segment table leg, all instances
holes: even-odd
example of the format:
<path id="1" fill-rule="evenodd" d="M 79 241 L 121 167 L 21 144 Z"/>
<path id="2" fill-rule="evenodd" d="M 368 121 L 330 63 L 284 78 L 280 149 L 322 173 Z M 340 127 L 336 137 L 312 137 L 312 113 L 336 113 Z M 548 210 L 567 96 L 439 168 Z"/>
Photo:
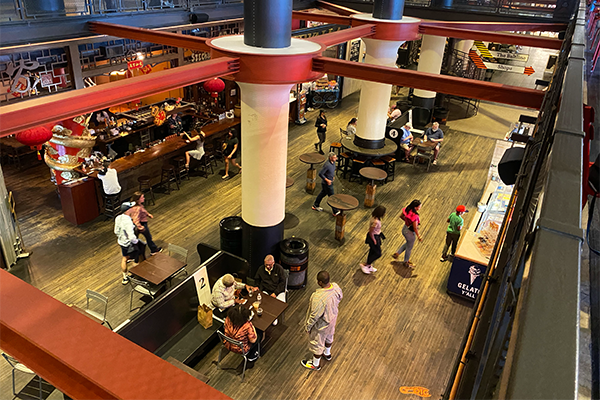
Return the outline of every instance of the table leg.
<path id="1" fill-rule="evenodd" d="M 306 192 L 310 194 L 313 194 L 316 186 L 316 179 L 317 173 L 315 167 L 314 169 L 311 163 L 311 167 L 307 170 L 307 173 Z"/>
<path id="2" fill-rule="evenodd" d="M 366 189 L 366 193 L 365 197 L 364 206 L 368 208 L 373 207 L 375 200 L 376 188 L 375 181 L 371 180 L 369 184 L 367 185 Z"/>
<path id="3" fill-rule="evenodd" d="M 346 220 L 346 213 L 342 212 L 336 216 L 335 237 L 336 240 L 338 240 L 343 243 L 344 239 L 345 228 Z"/>

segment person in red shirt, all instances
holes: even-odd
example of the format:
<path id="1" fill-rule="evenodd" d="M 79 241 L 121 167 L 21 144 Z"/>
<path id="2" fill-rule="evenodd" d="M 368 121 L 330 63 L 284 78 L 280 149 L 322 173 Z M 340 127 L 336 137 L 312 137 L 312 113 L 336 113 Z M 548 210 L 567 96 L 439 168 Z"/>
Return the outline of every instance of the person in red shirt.
<path id="1" fill-rule="evenodd" d="M 148 226 L 148 217 L 153 219 L 153 215 L 146 210 L 143 204 L 145 199 L 143 193 L 138 191 L 132 196 L 131 201 L 136 204 L 125 213 L 130 216 L 138 231 L 140 233 L 145 237 L 152 255 L 162 251 L 162 248 L 157 246 L 154 242 Z"/>
<path id="2" fill-rule="evenodd" d="M 406 207 L 402 209 L 401 218 L 404 220 L 405 224 L 402 230 L 402 234 L 405 238 L 406 242 L 391 256 L 395 259 L 399 258 L 400 254 L 405 253 L 404 258 L 404 267 L 414 268 L 415 266 L 410 260 L 411 252 L 417 237 L 419 241 L 422 241 L 422 237 L 419 233 L 420 218 L 418 212 L 421 207 L 421 201 L 416 199 L 415 199 Z"/>
<path id="3" fill-rule="evenodd" d="M 251 312 L 248 308 L 242 305 L 237 305 L 229 309 L 224 324 L 224 332 L 225 336 L 243 343 L 244 352 L 247 352 L 248 361 L 252 362 L 259 358 L 259 345 L 258 336 L 255 328 L 250 320 Z M 224 340 L 223 345 L 229 350 L 241 354 L 240 348 Z"/>

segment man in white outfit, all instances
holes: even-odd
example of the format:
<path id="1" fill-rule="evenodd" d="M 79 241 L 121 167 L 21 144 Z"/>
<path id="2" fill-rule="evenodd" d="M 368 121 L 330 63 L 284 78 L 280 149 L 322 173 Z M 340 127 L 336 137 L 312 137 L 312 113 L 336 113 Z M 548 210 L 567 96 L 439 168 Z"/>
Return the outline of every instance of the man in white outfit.
<path id="1" fill-rule="evenodd" d="M 127 268 L 127 264 L 128 260 L 136 260 L 138 253 L 136 245 L 139 241 L 135 233 L 135 225 L 129 215 L 124 214 L 120 214 L 115 219 L 114 233 L 116 234 L 118 243 L 121 247 L 122 253 L 121 269 L 122 269 L 123 278 L 121 283 L 125 285 L 129 282 L 129 278 Z M 121 210 L 123 213 L 133 206 L 136 203 L 128 202 L 121 203 Z"/>

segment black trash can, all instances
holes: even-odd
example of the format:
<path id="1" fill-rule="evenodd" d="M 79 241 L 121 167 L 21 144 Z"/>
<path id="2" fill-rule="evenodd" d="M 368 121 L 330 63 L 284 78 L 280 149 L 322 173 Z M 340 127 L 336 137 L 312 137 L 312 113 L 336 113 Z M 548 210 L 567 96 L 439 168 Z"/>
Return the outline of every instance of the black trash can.
<path id="1" fill-rule="evenodd" d="M 225 217 L 220 222 L 220 246 L 221 250 L 226 251 L 242 258 L 242 218 L 238 216 Z"/>
<path id="2" fill-rule="evenodd" d="M 308 242 L 301 238 L 291 237 L 280 242 L 280 262 L 283 268 L 289 270 L 288 289 L 299 289 L 306 286 L 307 278 L 308 259 L 309 253 Z"/>
<path id="3" fill-rule="evenodd" d="M 442 107 L 436 107 L 434 110 L 433 115 L 433 119 L 432 117 L 433 122 L 437 122 L 441 125 L 445 125 L 446 124 L 449 111 L 446 108 Z"/>

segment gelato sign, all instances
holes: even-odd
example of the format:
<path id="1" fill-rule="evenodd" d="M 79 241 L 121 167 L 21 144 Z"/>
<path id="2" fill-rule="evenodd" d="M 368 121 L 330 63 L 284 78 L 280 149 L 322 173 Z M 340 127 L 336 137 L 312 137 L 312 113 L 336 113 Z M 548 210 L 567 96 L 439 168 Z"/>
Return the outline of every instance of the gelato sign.
<path id="1" fill-rule="evenodd" d="M 487 266 L 482 265 L 471 261 L 455 257 L 453 262 L 448 280 L 447 289 L 448 292 L 470 300 L 475 301 L 480 291 Z"/>

